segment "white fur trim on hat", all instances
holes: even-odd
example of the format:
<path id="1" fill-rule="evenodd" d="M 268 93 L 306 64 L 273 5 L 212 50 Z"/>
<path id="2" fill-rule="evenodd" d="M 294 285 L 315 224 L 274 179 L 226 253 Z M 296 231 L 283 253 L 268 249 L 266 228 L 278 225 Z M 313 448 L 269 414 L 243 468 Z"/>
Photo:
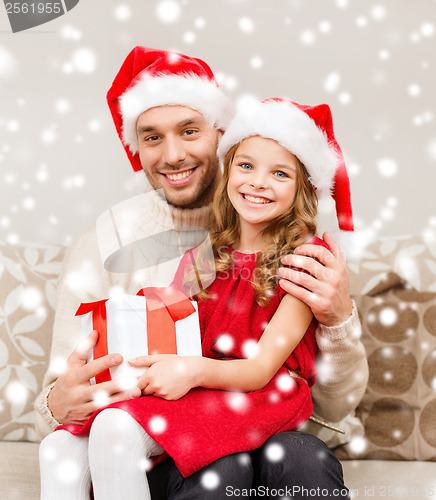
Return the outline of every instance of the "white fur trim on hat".
<path id="1" fill-rule="evenodd" d="M 327 137 L 324 133 L 306 113 L 290 103 L 271 101 L 267 102 L 254 102 L 240 111 L 235 117 L 222 137 L 219 145 L 218 152 L 221 162 L 232 146 L 239 143 L 244 139 L 253 136 L 259 136 L 275 140 L 299 159 L 307 169 L 312 183 L 317 189 L 318 199 L 330 197 L 334 182 L 334 178 L 338 163 L 338 157 L 334 148 L 330 146 Z"/>
<path id="2" fill-rule="evenodd" d="M 138 145 L 136 127 L 136 123 L 140 114 L 151 108 L 166 105 L 180 105 L 189 107 L 201 113 L 206 119 L 210 125 L 220 129 L 225 130 L 233 114 L 233 108 L 230 100 L 215 83 L 205 78 L 201 78 L 191 72 L 183 76 L 177 75 L 167 75 L 151 76 L 143 75 L 140 81 L 121 96 L 120 101 L 120 108 L 123 121 L 123 140 L 129 147 L 133 155 L 138 152 Z"/>

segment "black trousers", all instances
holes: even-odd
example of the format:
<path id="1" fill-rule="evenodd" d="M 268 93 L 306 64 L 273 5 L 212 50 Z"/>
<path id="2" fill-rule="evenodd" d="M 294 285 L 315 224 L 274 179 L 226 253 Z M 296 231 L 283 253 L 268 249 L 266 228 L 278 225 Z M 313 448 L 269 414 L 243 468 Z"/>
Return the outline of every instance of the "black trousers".
<path id="1" fill-rule="evenodd" d="M 344 484 L 341 464 L 329 448 L 319 439 L 311 435 L 298 432 L 283 432 L 272 437 L 260 448 L 250 452 L 234 454 L 224 457 L 186 478 L 182 476 L 171 459 L 166 460 L 148 473 L 152 500 L 222 500 L 240 497 L 274 499 L 298 499 L 349 498 L 349 492 Z"/>

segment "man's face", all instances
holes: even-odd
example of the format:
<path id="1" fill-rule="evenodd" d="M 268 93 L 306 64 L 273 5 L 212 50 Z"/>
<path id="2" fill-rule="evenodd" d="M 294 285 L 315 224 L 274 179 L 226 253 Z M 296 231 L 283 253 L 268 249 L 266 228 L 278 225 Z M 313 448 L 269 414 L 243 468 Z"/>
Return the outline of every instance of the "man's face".
<path id="1" fill-rule="evenodd" d="M 215 128 L 211 128 L 203 115 L 193 109 L 182 106 L 160 106 L 145 111 L 137 119 L 137 132 L 139 147 L 139 157 L 145 173 L 151 185 L 156 189 L 163 188 L 168 203 L 176 206 L 186 208 L 200 207 L 212 201 L 214 193 L 221 176 L 216 152 L 219 133 Z"/>

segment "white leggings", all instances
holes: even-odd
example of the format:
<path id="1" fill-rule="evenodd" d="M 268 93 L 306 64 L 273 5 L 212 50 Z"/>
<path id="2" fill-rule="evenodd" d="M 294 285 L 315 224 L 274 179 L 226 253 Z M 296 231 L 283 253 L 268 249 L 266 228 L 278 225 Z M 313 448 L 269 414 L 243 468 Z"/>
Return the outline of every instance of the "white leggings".
<path id="1" fill-rule="evenodd" d="M 93 423 L 89 437 L 75 436 L 64 430 L 53 432 L 41 442 L 39 454 L 41 477 L 41 500 L 90 500 L 90 486 L 92 481 L 95 500 L 125 499 L 134 500 L 150 500 L 150 494 L 146 474 L 149 467 L 149 457 L 160 455 L 164 451 L 129 414 L 119 409 L 109 408 L 99 413 Z"/>

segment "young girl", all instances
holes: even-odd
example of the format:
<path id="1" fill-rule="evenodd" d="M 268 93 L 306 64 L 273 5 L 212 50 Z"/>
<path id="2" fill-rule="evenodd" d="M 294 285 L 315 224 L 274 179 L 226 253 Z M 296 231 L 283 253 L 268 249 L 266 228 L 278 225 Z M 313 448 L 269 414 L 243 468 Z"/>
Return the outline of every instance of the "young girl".
<path id="1" fill-rule="evenodd" d="M 221 139 L 219 153 L 224 162 L 223 178 L 214 199 L 215 223 L 210 233 L 215 262 L 193 270 L 190 254 L 184 255 L 172 285 L 190 295 L 199 273 L 211 273 L 214 264 L 217 275 L 211 286 L 196 295 L 198 301 L 203 357 L 179 357 L 172 355 L 149 355 L 130 360 L 133 366 L 150 366 L 137 383 L 145 397 L 113 404 L 96 412 L 83 426 L 67 425 L 60 428 L 80 437 L 99 432 L 105 415 L 120 409 L 129 414 L 142 435 L 141 446 L 148 457 L 166 452 L 173 458 L 184 478 L 224 455 L 256 449 L 274 434 L 288 430 L 294 430 L 311 416 L 313 410 L 309 387 L 315 382 L 315 321 L 310 310 L 305 304 L 281 291 L 276 281 L 281 257 L 305 241 L 322 245 L 323 241 L 315 236 L 318 198 L 330 197 L 335 176 L 343 168 L 341 152 L 334 138 L 329 106 L 306 107 L 281 99 L 270 99 L 256 104 L 237 115 Z M 109 497 L 120 477 L 130 480 L 137 471 L 120 466 L 105 476 L 106 493 L 100 487 L 93 489 L 96 499 Z M 87 457 L 83 457 L 84 489 L 89 485 Z M 43 498 L 54 498 L 54 492 L 43 482 Z M 108 444 L 108 454 L 113 462 L 117 461 L 116 454 Z M 105 430 L 110 439 L 115 427 Z M 202 247 L 196 250 L 201 258 Z M 141 480 L 146 481 L 142 468 Z"/>

